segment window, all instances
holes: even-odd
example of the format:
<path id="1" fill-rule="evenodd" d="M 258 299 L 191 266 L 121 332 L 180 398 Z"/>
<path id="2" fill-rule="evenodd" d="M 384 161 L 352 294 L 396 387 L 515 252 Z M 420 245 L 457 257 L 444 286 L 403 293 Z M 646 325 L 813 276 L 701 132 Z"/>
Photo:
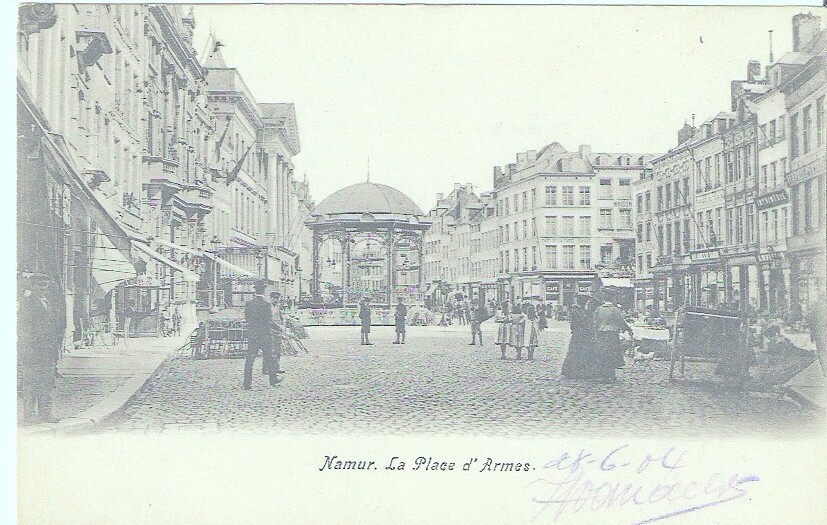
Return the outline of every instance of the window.
<path id="1" fill-rule="evenodd" d="M 515 212 L 515 213 L 519 211 L 519 198 L 520 194 L 516 193 L 513 197 L 513 212 Z"/>
<path id="2" fill-rule="evenodd" d="M 676 207 L 679 203 L 679 200 L 684 204 L 688 203 L 688 191 L 684 191 L 681 190 L 680 180 L 674 180 L 675 194 L 675 201 Z M 688 178 L 684 178 L 684 186 L 685 190 L 688 190 L 689 186 L 689 182 Z M 680 199 L 678 198 L 680 194 Z"/>
<path id="3" fill-rule="evenodd" d="M 665 249 L 663 253 L 668 254 L 673 252 L 672 245 L 672 234 L 673 232 L 671 224 L 667 224 L 666 228 L 666 240 Z"/>
<path id="4" fill-rule="evenodd" d="M 705 186 L 703 182 L 704 179 L 702 165 L 702 161 L 698 160 L 696 163 L 696 192 L 701 192 L 704 186 Z"/>
<path id="5" fill-rule="evenodd" d="M 537 246 L 532 246 L 532 270 L 534 270 L 538 268 L 538 255 Z"/>
<path id="6" fill-rule="evenodd" d="M 651 192 L 647 190 L 645 197 L 645 210 L 648 212 L 652 211 L 651 210 Z"/>
<path id="7" fill-rule="evenodd" d="M 765 190 L 768 186 L 768 167 L 765 165 L 761 167 L 760 178 L 759 188 L 759 192 Z"/>
<path id="8" fill-rule="evenodd" d="M 825 119 L 824 110 L 825 112 L 824 106 L 825 96 L 822 96 L 817 99 L 816 104 L 816 145 L 819 147 L 823 145 L 825 141 L 824 124 L 824 117 Z"/>
<path id="9" fill-rule="evenodd" d="M 600 256 L 601 264 L 612 264 L 613 247 L 611 244 L 607 244 L 600 247 Z"/>
<path id="10" fill-rule="evenodd" d="M 715 154 L 715 170 L 714 183 L 715 187 L 719 187 L 721 184 L 721 164 L 722 158 L 720 153 Z"/>
<path id="11" fill-rule="evenodd" d="M 683 246 L 684 252 L 689 252 L 691 248 L 690 244 L 691 242 L 691 235 L 690 220 L 685 218 L 683 226 Z"/>
<path id="12" fill-rule="evenodd" d="M 505 224 L 504 227 L 504 231 L 505 235 L 504 240 L 505 242 L 509 242 L 510 240 L 510 224 Z"/>
<path id="13" fill-rule="evenodd" d="M 736 225 L 735 238 L 736 244 L 742 244 L 744 241 L 744 211 L 743 206 L 738 206 L 736 209 Z"/>
<path id="14" fill-rule="evenodd" d="M 813 211 L 814 207 L 813 204 L 814 198 L 813 183 L 813 179 L 809 179 L 804 184 L 804 194 L 803 198 L 804 210 L 804 231 L 807 232 L 813 228 Z"/>
<path id="15" fill-rule="evenodd" d="M 631 191 L 631 179 L 624 178 L 619 180 L 619 198 L 626 199 L 631 199 L 632 194 Z"/>
<path id="16" fill-rule="evenodd" d="M 778 210 L 777 208 L 772 211 L 772 222 L 770 223 L 770 227 L 771 233 L 767 235 L 767 239 L 771 238 L 774 242 L 778 242 L 779 238 Z"/>
<path id="17" fill-rule="evenodd" d="M 513 233 L 513 237 L 515 241 L 519 240 L 520 236 L 519 231 L 519 222 L 514 222 Z"/>
<path id="18" fill-rule="evenodd" d="M 759 143 L 762 148 L 767 146 L 770 142 L 769 137 L 767 133 L 767 124 L 760 125 Z"/>
<path id="19" fill-rule="evenodd" d="M 790 158 L 793 159 L 797 158 L 799 155 L 799 147 L 798 124 L 798 113 L 791 115 L 790 120 Z"/>
<path id="20" fill-rule="evenodd" d="M 562 205 L 566 206 L 570 206 L 574 205 L 573 192 L 573 186 L 564 186 L 562 192 L 563 192 L 562 196 L 563 200 Z"/>
<path id="21" fill-rule="evenodd" d="M 537 207 L 536 206 L 537 204 L 536 200 L 537 194 L 536 188 L 531 189 L 531 205 L 532 209 Z"/>
<path id="22" fill-rule="evenodd" d="M 531 220 L 532 228 L 532 237 L 537 237 L 537 225 L 536 218 L 532 218 Z"/>
<path id="23" fill-rule="evenodd" d="M 503 215 L 508 215 L 510 210 L 509 205 L 509 201 L 508 197 L 505 197 L 504 201 L 504 205 L 503 209 L 504 211 Z"/>
<path id="24" fill-rule="evenodd" d="M 522 222 L 523 238 L 528 238 L 529 231 L 528 233 L 528 231 L 527 220 L 523 220 Z"/>
<path id="25" fill-rule="evenodd" d="M 637 258 L 637 269 L 638 273 L 644 273 L 643 262 L 643 255 L 638 255 Z"/>
<path id="26" fill-rule="evenodd" d="M 520 271 L 519 250 L 520 249 L 514 249 L 513 254 L 514 252 L 514 271 L 516 272 Z"/>
<path id="27" fill-rule="evenodd" d="M 510 272 L 510 253 L 507 249 L 504 253 L 505 257 L 505 272 Z"/>
<path id="28" fill-rule="evenodd" d="M 522 248 L 522 257 L 523 261 L 522 270 L 525 271 L 528 269 L 528 260 L 527 247 Z"/>
<path id="29" fill-rule="evenodd" d="M 745 148 L 744 171 L 745 177 L 749 177 L 753 175 L 754 146 L 750 144 Z"/>
<path id="30" fill-rule="evenodd" d="M 789 209 L 786 207 L 782 209 L 782 220 L 781 225 L 782 231 L 779 237 L 784 240 L 788 235 L 789 221 Z"/>
<path id="31" fill-rule="evenodd" d="M 768 125 L 764 126 L 766 127 L 765 133 L 766 131 L 766 136 L 770 143 L 776 143 L 776 120 L 771 120 Z M 762 129 L 763 131 L 763 126 Z"/>
<path id="32" fill-rule="evenodd" d="M 785 115 L 780 115 L 777 120 L 777 140 L 780 141 L 786 139 Z"/>
<path id="33" fill-rule="evenodd" d="M 779 179 L 786 176 L 787 170 L 787 159 L 783 157 L 780 161 L 780 175 Z M 782 181 L 783 180 L 779 180 L 779 185 Z"/>
<path id="34" fill-rule="evenodd" d="M 557 206 L 557 186 L 545 186 L 545 204 L 548 206 Z"/>
<path id="35" fill-rule="evenodd" d="M 657 189 L 657 211 L 662 211 L 663 209 L 663 187 L 659 186 Z"/>
<path id="36" fill-rule="evenodd" d="M 524 191 L 522 195 L 522 210 L 524 211 L 528 209 L 527 191 Z"/>
<path id="37" fill-rule="evenodd" d="M 599 191 L 598 198 L 611 200 L 613 198 L 612 189 L 612 183 L 611 179 L 601 178 L 599 182 Z"/>
<path id="38" fill-rule="evenodd" d="M 609 209 L 600 209 L 600 216 L 599 229 L 612 229 L 612 211 L 609 207 Z"/>
<path id="39" fill-rule="evenodd" d="M 580 269 L 591 269 L 591 245 L 580 245 L 579 250 L 580 265 Z"/>
<path id="40" fill-rule="evenodd" d="M 769 214 L 766 210 L 761 213 L 761 235 L 765 242 L 771 238 L 770 233 Z"/>
<path id="41" fill-rule="evenodd" d="M 582 236 L 591 236 L 591 216 L 580 216 L 579 219 L 579 234 Z"/>
<path id="42" fill-rule="evenodd" d="M 646 235 L 645 238 L 646 242 L 651 242 L 652 236 L 652 224 L 651 220 L 646 222 L 646 227 L 645 231 Z"/>
<path id="43" fill-rule="evenodd" d="M 643 194 L 638 194 L 636 200 L 636 211 L 638 214 L 642 213 L 643 207 Z"/>
<path id="44" fill-rule="evenodd" d="M 561 236 L 574 236 L 574 216 L 562 216 L 562 229 Z"/>
<path id="45" fill-rule="evenodd" d="M 681 234 L 680 221 L 674 221 L 674 253 L 680 256 L 681 252 Z"/>
<path id="46" fill-rule="evenodd" d="M 643 240 L 643 224 L 639 223 L 637 226 L 637 242 L 642 244 Z"/>
<path id="47" fill-rule="evenodd" d="M 725 167 L 724 165 L 725 173 L 725 180 L 727 184 L 733 181 L 734 177 L 733 157 L 731 152 L 727 152 L 725 155 Z"/>
<path id="48" fill-rule="evenodd" d="M 632 227 L 631 209 L 619 209 L 620 221 L 620 228 L 629 230 L 633 228 Z"/>
<path id="49" fill-rule="evenodd" d="M 803 110 L 802 115 L 802 132 L 801 143 L 803 154 L 809 153 L 810 149 L 810 133 L 812 124 L 811 113 L 811 105 L 807 105 Z"/>
<path id="50" fill-rule="evenodd" d="M 664 226 L 660 225 L 657 228 L 657 241 L 659 253 L 663 253 L 664 241 L 664 232 L 663 227 Z"/>
<path id="51" fill-rule="evenodd" d="M 652 257 L 651 253 L 647 253 L 646 256 L 646 266 L 647 268 L 651 268 L 652 266 Z"/>
<path id="52" fill-rule="evenodd" d="M 591 204 L 590 193 L 590 187 L 586 186 L 581 186 L 579 189 L 579 205 L 583 206 L 587 206 Z"/>
<path id="53" fill-rule="evenodd" d="M 672 187 L 670 183 L 666 183 L 665 186 L 665 205 L 666 209 L 668 209 L 672 207 L 672 200 L 671 189 Z"/>
<path id="54" fill-rule="evenodd" d="M 557 216 L 550 216 L 546 218 L 546 236 L 558 236 L 557 229 Z"/>
<path id="55" fill-rule="evenodd" d="M 549 269 L 558 269 L 557 245 L 546 245 L 546 254 L 547 264 Z"/>
<path id="56" fill-rule="evenodd" d="M 704 186 L 706 189 L 710 189 L 712 184 L 712 156 L 705 158 L 705 169 Z"/>
<path id="57" fill-rule="evenodd" d="M 574 263 L 575 259 L 574 250 L 574 245 L 563 245 L 563 269 L 574 269 Z"/>

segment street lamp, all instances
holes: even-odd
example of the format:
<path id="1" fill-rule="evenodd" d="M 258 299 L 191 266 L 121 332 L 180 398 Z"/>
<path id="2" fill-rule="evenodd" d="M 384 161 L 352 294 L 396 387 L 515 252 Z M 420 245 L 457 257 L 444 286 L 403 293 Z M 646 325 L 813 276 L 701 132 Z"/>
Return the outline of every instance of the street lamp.
<path id="1" fill-rule="evenodd" d="M 218 254 L 218 246 L 221 242 L 217 235 L 214 235 L 210 241 L 213 247 L 212 251 L 215 257 L 213 260 L 213 288 L 212 307 L 217 309 L 218 297 L 217 291 L 218 277 L 218 264 L 217 260 Z"/>

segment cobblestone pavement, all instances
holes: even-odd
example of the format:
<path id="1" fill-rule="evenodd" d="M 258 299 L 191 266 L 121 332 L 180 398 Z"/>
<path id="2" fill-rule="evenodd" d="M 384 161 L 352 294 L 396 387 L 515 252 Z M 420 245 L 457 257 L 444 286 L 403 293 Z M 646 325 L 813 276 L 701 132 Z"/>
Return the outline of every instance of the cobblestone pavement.
<path id="1" fill-rule="evenodd" d="M 653 370 L 634 369 L 629 362 L 614 384 L 585 383 L 561 379 L 559 373 L 569 337 L 568 324 L 555 322 L 542 336 L 538 359 L 530 361 L 499 360 L 499 349 L 488 342 L 484 347 L 468 346 L 468 327 L 411 327 L 406 345 L 393 345 L 393 327 L 374 327 L 371 346 L 358 346 L 358 327 L 310 327 L 311 338 L 305 341 L 310 355 L 282 358 L 284 383 L 270 388 L 257 359 L 253 390 L 241 390 L 242 359 L 199 361 L 175 357 L 165 363 L 157 375 L 104 431 L 247 430 L 272 432 L 469 433 L 488 435 L 613 435 L 697 437 L 716 436 L 797 436 L 823 430 L 825 415 L 806 410 L 778 396 L 748 394 L 720 386 L 711 373 L 709 364 L 688 363 L 686 380 L 668 381 L 668 362 L 653 362 Z M 484 323 L 487 341 L 493 340 L 494 323 Z"/>

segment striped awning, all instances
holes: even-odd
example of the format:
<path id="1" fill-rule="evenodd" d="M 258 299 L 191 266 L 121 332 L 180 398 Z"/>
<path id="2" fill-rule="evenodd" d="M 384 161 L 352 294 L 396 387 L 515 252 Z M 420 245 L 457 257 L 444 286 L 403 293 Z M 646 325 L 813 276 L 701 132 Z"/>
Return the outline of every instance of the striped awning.
<path id="1" fill-rule="evenodd" d="M 178 263 L 162 255 L 148 246 L 140 242 L 134 242 L 132 245 L 144 254 L 166 266 L 182 274 L 185 282 L 197 282 L 200 280 L 200 276 L 196 273 L 188 270 Z"/>
<path id="2" fill-rule="evenodd" d="M 124 281 L 135 277 L 137 273 L 134 265 L 112 242 L 103 232 L 100 228 L 96 228 L 92 235 L 93 251 L 90 261 L 92 277 L 104 295 Z"/>

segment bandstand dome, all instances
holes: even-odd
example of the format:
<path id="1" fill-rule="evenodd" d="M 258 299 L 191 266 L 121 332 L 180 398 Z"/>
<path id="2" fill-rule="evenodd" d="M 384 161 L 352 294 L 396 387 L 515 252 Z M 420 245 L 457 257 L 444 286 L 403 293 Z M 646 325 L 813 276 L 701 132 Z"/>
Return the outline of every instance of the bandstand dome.
<path id="1" fill-rule="evenodd" d="M 357 214 L 388 215 L 401 215 L 419 217 L 424 217 L 424 213 L 407 195 L 396 189 L 387 185 L 369 182 L 362 182 L 344 188 L 332 194 L 320 202 L 313 211 L 312 216 L 350 215 Z"/>

